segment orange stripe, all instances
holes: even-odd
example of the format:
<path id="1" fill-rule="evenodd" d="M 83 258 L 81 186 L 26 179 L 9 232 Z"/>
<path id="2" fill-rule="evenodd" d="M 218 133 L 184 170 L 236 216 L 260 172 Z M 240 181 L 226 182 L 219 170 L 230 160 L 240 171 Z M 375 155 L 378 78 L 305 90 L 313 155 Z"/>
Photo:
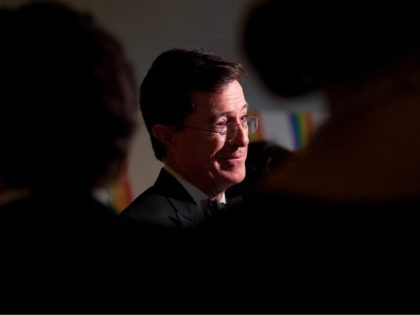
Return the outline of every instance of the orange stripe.
<path id="1" fill-rule="evenodd" d="M 132 199 L 132 194 L 130 182 L 129 178 L 128 169 L 127 163 L 125 163 L 121 174 L 117 180 L 110 185 L 109 190 L 112 205 L 117 212 L 120 212 L 128 206 Z"/>
<path id="2" fill-rule="evenodd" d="M 254 134 L 250 135 L 249 140 L 250 138 L 250 142 L 263 139 L 264 137 L 262 125 L 262 116 L 260 112 L 258 111 L 249 111 L 248 114 L 250 116 L 257 116 L 259 121 L 257 130 L 256 131 Z"/>

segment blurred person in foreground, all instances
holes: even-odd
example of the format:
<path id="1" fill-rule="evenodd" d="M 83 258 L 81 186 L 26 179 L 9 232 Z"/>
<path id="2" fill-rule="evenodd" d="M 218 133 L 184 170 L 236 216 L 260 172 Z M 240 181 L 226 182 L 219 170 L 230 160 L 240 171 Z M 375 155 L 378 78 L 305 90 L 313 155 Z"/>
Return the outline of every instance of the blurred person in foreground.
<path id="1" fill-rule="evenodd" d="M 192 248 L 200 249 L 194 255 L 196 265 L 210 271 L 197 281 L 191 276 L 197 299 L 217 291 L 217 298 L 207 305 L 204 297 L 195 309 L 213 312 L 282 313 L 418 313 L 420 309 L 418 301 L 419 262 L 415 249 L 419 247 L 420 169 L 420 125 L 417 121 L 420 116 L 420 45 L 419 2 L 392 1 L 380 3 L 353 1 L 277 1 L 260 1 L 248 15 L 244 35 L 245 51 L 268 89 L 282 97 L 294 97 L 317 91 L 326 94 L 331 117 L 318 131 L 293 166 L 279 176 L 272 176 L 259 187 L 259 197 L 247 198 L 241 207 L 198 229 L 192 241 Z"/>
<path id="2" fill-rule="evenodd" d="M 245 163 L 249 140 L 248 136 L 257 130 L 258 117 L 248 116 L 248 104 L 245 98 L 241 82 L 245 72 L 240 64 L 228 61 L 216 55 L 196 49 L 173 49 L 160 54 L 150 68 L 140 87 L 140 107 L 151 141 L 156 158 L 164 164 L 154 185 L 141 194 L 122 212 L 123 216 L 139 221 L 170 228 L 183 229 L 194 226 L 221 210 L 221 204 L 229 203 L 225 195 L 226 189 L 242 181 L 245 176 Z"/>
<path id="3" fill-rule="evenodd" d="M 97 193 L 120 173 L 136 123 L 136 86 L 132 66 L 119 42 L 109 33 L 96 23 L 91 15 L 76 11 L 64 5 L 46 2 L 36 2 L 13 8 L 0 8 L 1 67 L 0 100 L 0 226 L 2 255 L 1 268 L 2 301 L 0 311 L 7 313 L 111 313 L 164 311 L 166 301 L 160 279 L 161 271 L 154 273 L 160 266 L 158 240 L 146 226 L 134 226 L 122 220 Z M 136 240 L 136 252 L 132 250 L 130 240 Z"/>

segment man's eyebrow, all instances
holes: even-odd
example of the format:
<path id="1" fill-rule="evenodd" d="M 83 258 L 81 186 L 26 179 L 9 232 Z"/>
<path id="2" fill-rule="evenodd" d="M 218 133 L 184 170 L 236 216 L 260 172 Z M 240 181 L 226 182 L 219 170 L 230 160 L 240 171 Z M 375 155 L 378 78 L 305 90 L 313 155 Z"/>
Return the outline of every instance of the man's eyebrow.
<path id="1" fill-rule="evenodd" d="M 214 112 L 213 115 L 214 113 L 214 118 L 217 118 L 228 115 L 233 112 L 231 111 L 228 111 L 224 112 Z M 245 103 L 240 110 L 248 109 L 249 106 L 248 103 Z"/>

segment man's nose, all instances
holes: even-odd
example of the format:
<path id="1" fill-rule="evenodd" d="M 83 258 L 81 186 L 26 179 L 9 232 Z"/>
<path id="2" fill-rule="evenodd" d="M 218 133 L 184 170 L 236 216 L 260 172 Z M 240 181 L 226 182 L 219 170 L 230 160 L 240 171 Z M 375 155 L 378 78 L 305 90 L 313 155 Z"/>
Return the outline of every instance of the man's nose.
<path id="1" fill-rule="evenodd" d="M 232 141 L 234 143 L 240 146 L 244 146 L 248 145 L 249 141 L 248 128 L 247 122 L 243 123 L 239 123 L 236 125 L 237 129 L 236 135 Z"/>

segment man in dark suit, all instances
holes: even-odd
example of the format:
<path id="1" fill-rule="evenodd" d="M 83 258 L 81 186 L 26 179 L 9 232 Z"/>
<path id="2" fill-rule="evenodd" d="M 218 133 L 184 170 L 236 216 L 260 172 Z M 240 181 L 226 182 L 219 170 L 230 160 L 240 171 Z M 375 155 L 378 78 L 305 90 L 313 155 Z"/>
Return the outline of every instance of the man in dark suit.
<path id="1" fill-rule="evenodd" d="M 245 162 L 249 140 L 248 135 L 256 131 L 258 118 L 248 116 L 248 106 L 240 83 L 244 73 L 241 64 L 227 61 L 218 56 L 197 50 L 174 49 L 163 53 L 156 59 L 140 87 L 140 108 L 149 133 L 156 158 L 165 164 L 155 184 L 137 198 L 121 214 L 139 221 L 170 227 L 184 227 L 193 226 L 212 214 L 218 203 L 226 203 L 225 190 L 243 180 L 245 176 Z"/>
<path id="2" fill-rule="evenodd" d="M 38 2 L 11 9 L 0 9 L 0 36 L 2 43 L 0 54 L 0 244 L 2 255 L 0 264 L 1 292 L 0 313 L 116 313 L 167 312 L 165 260 L 165 235 L 146 226 L 133 225 L 117 215 L 98 194 L 109 181 L 117 176 L 126 157 L 129 143 L 135 127 L 136 93 L 135 80 L 130 62 L 118 40 L 96 23 L 93 17 L 60 4 Z"/>

